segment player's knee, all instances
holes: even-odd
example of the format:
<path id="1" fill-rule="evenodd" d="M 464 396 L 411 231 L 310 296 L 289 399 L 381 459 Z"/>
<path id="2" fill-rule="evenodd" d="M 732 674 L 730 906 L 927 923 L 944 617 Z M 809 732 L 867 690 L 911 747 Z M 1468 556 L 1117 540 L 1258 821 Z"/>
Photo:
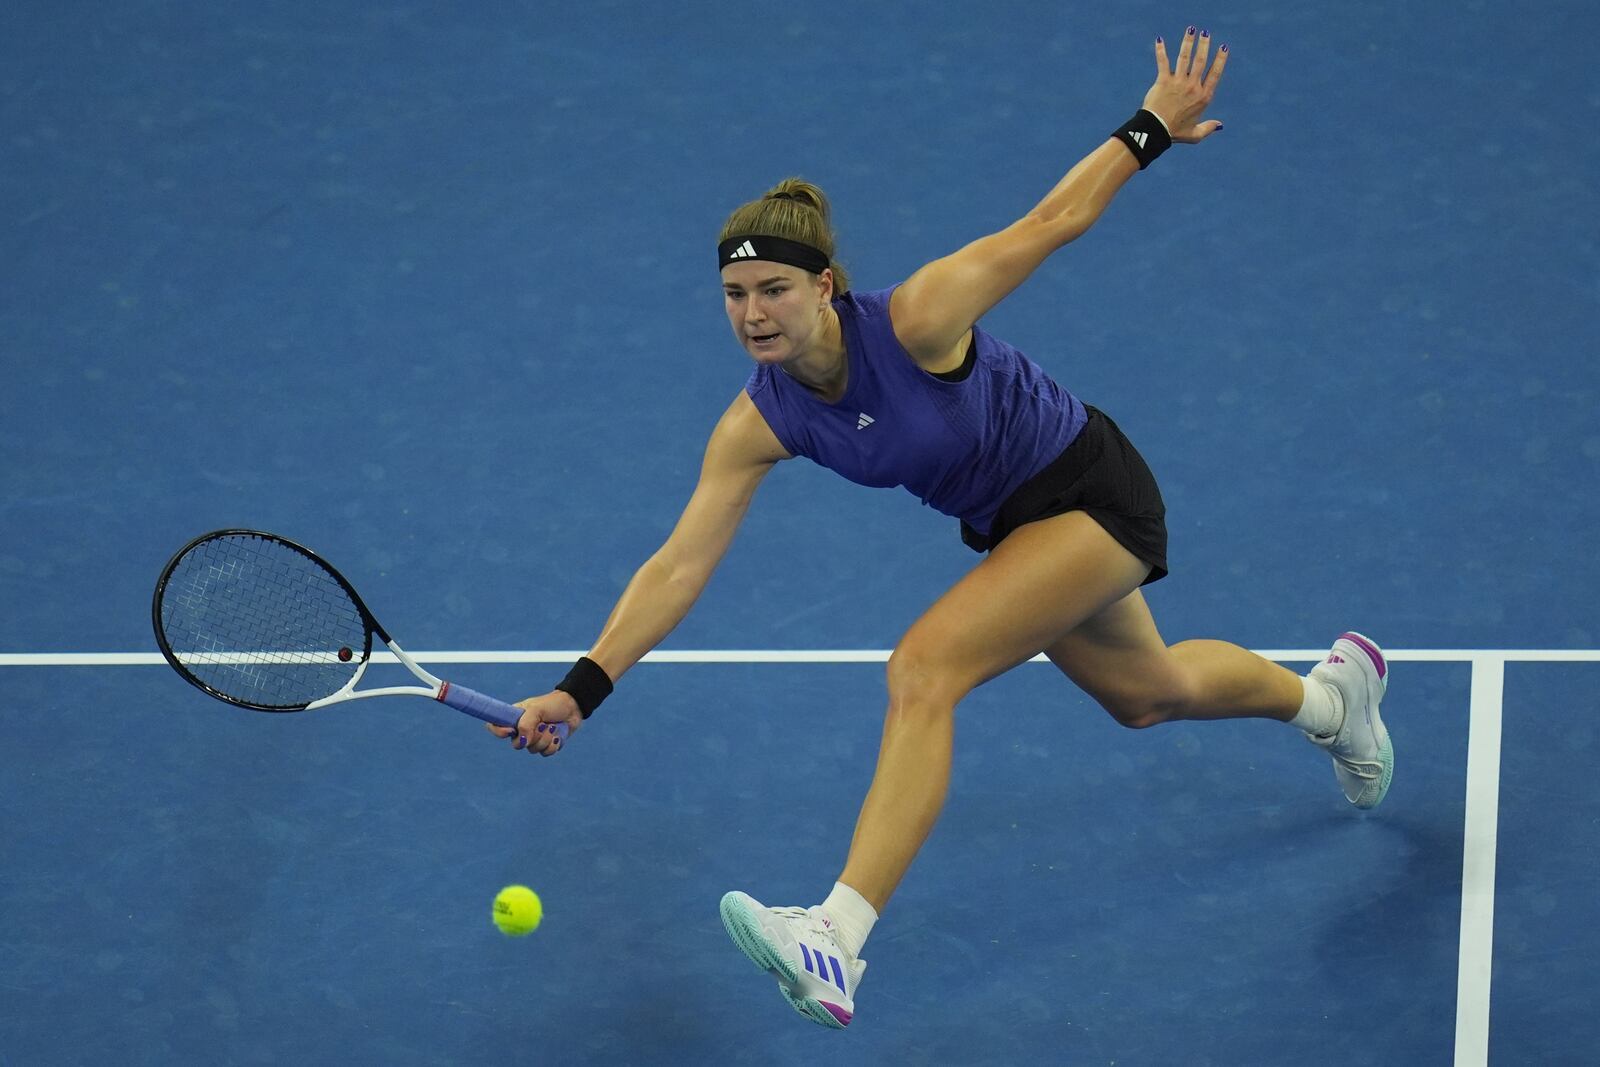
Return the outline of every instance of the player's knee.
<path id="1" fill-rule="evenodd" d="M 1156 706 L 1144 702 L 1126 701 L 1104 703 L 1105 709 L 1119 725 L 1131 729 L 1147 729 L 1170 720 L 1170 716 L 1164 715 Z"/>
<path id="2" fill-rule="evenodd" d="M 1142 689 L 1102 699 L 1102 706 L 1119 724 L 1130 729 L 1146 729 L 1167 722 L 1188 718 L 1194 701 L 1193 691 L 1184 681 L 1177 681 L 1169 685 Z"/>
<path id="3" fill-rule="evenodd" d="M 948 714 L 970 688 L 950 662 L 949 658 L 916 642 L 903 642 L 890 656 L 886 672 L 891 714 L 910 715 Z"/>

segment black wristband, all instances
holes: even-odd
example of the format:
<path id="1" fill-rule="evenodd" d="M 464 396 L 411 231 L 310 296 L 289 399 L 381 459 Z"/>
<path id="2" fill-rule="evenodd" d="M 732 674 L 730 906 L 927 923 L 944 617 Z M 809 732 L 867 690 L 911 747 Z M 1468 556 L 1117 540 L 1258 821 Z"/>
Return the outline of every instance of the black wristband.
<path id="1" fill-rule="evenodd" d="M 1133 153 L 1141 170 L 1171 146 L 1173 140 L 1161 119 L 1148 110 L 1141 109 L 1112 135 Z"/>
<path id="2" fill-rule="evenodd" d="M 587 657 L 580 657 L 555 689 L 570 694 L 577 704 L 583 718 L 587 719 L 613 690 L 613 683 L 602 667 Z"/>

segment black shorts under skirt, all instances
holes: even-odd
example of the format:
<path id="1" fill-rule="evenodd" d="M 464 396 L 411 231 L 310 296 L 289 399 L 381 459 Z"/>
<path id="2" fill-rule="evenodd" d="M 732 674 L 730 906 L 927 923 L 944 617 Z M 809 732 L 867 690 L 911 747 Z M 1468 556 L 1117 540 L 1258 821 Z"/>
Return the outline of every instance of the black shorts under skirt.
<path id="1" fill-rule="evenodd" d="M 1153 568 L 1142 584 L 1148 584 L 1168 575 L 1165 507 L 1155 479 L 1142 457 L 1109 416 L 1086 404 L 1088 420 L 1081 432 L 1057 458 L 1013 492 L 1001 505 L 986 536 L 963 522 L 961 528 L 963 542 L 978 552 L 990 551 L 1015 529 L 1027 523 L 1072 511 L 1085 511 L 1133 555 Z"/>

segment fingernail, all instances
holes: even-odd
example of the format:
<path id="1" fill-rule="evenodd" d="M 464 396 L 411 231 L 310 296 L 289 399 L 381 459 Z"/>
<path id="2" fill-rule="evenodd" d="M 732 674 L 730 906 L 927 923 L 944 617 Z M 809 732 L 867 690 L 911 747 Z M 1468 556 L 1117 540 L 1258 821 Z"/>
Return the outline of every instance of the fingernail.
<path id="1" fill-rule="evenodd" d="M 1216 129 L 1220 131 L 1224 128 L 1223 124 L 1219 122 L 1216 128 Z"/>
<path id="2" fill-rule="evenodd" d="M 1222 44 L 1220 51 L 1223 52 L 1227 52 L 1229 47 L 1227 44 Z"/>
<path id="3" fill-rule="evenodd" d="M 528 739 L 523 735 L 519 734 L 514 744 L 514 748 L 519 750 L 525 747 Z"/>
<path id="4" fill-rule="evenodd" d="M 1162 37 L 1158 36 L 1156 40 L 1157 45 L 1165 43 Z"/>
<path id="5" fill-rule="evenodd" d="M 1185 33 L 1188 35 L 1193 35 L 1196 31 L 1196 27 L 1190 26 Z"/>
<path id="6" fill-rule="evenodd" d="M 1200 34 L 1200 38 L 1209 38 L 1209 30 L 1202 30 Z"/>

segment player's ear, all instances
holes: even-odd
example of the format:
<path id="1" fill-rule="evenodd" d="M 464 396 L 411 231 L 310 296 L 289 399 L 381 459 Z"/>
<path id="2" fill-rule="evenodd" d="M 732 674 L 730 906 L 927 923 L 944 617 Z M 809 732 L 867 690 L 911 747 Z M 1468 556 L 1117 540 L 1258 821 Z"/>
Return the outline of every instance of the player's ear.
<path id="1" fill-rule="evenodd" d="M 834 295 L 834 279 L 831 268 L 826 268 L 818 276 L 818 282 L 821 305 L 826 306 L 831 300 Z"/>

